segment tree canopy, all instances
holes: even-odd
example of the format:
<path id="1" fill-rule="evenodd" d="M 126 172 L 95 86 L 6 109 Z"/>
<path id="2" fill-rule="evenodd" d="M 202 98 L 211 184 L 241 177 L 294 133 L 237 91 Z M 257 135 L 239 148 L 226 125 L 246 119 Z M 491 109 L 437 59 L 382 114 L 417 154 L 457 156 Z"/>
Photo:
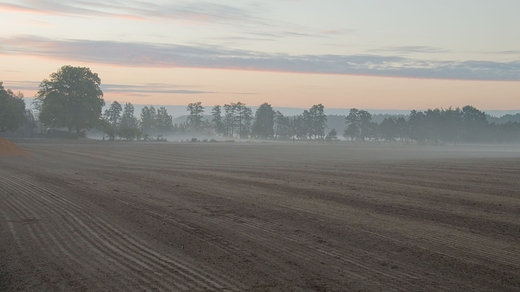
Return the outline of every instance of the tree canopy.
<path id="1" fill-rule="evenodd" d="M 211 124 L 214 129 L 214 132 L 219 135 L 224 134 L 225 130 L 224 123 L 223 123 L 221 106 L 219 105 L 215 105 L 212 109 L 211 113 L 212 115 L 212 119 Z"/>
<path id="2" fill-rule="evenodd" d="M 23 94 L 20 93 L 16 94 L 9 90 L 5 90 L 3 86 L 3 82 L 0 81 L 0 132 L 11 131 L 15 131 L 27 121 L 27 119 L 25 107 L 25 103 L 23 99 Z"/>
<path id="3" fill-rule="evenodd" d="M 269 103 L 263 103 L 256 111 L 255 116 L 255 120 L 253 126 L 253 133 L 257 136 L 264 139 L 272 138 L 274 134 L 274 121 L 275 113 L 272 107 Z"/>
<path id="4" fill-rule="evenodd" d="M 93 73 L 89 68 L 81 67 L 73 67 L 68 65 L 62 67 L 56 72 L 51 74 L 49 79 L 45 79 L 40 83 L 39 90 L 37 94 L 36 103 L 39 110 L 39 120 L 46 126 L 67 128 L 70 131 L 75 130 L 77 134 L 86 129 L 90 129 L 98 125 L 98 123 L 104 103 L 102 90 L 100 88 L 101 81 L 97 73 Z"/>
<path id="5" fill-rule="evenodd" d="M 204 108 L 201 104 L 201 102 L 195 102 L 197 103 L 192 103 L 188 104 L 187 109 L 190 113 L 187 120 L 187 123 L 192 130 L 195 131 L 201 131 L 204 114 Z"/>
<path id="6" fill-rule="evenodd" d="M 349 114 L 349 115 L 345 117 L 345 123 L 348 125 L 344 132 L 344 136 L 348 137 L 352 140 L 357 139 L 364 141 L 369 136 L 371 131 L 375 127 L 371 121 L 373 116 L 368 112 L 364 110 L 359 110 L 355 108 L 351 108 Z"/>
<path id="7" fill-rule="evenodd" d="M 123 113 L 121 118 L 120 127 L 118 132 L 120 137 L 128 140 L 132 140 L 137 139 L 141 136 L 141 132 L 139 128 L 139 123 L 138 119 L 134 116 L 134 106 L 130 103 L 126 103 L 124 107 Z"/>
<path id="8" fill-rule="evenodd" d="M 121 112 L 123 111 L 122 107 L 120 103 L 115 101 L 110 105 L 109 109 L 105 110 L 104 114 L 102 118 L 99 122 L 98 128 L 104 133 L 107 134 L 110 140 L 114 140 L 116 135 L 117 135 L 119 130 L 121 119 Z"/>

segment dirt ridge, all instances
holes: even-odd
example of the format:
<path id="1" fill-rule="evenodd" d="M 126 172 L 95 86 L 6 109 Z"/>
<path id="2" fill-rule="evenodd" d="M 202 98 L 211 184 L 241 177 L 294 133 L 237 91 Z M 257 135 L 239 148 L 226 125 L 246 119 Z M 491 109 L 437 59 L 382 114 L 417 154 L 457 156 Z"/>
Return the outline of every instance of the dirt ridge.
<path id="1" fill-rule="evenodd" d="M 2 138 L 0 138 L 0 157 L 27 157 L 31 156 L 31 154 L 25 150 L 13 143 L 6 139 Z"/>

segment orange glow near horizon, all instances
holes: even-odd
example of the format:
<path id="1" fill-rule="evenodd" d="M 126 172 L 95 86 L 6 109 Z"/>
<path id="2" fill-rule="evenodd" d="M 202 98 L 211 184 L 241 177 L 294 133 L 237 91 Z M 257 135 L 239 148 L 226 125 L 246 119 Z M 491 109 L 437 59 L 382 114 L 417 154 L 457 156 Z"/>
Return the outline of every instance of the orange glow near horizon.
<path id="1" fill-rule="evenodd" d="M 451 80 L 416 79 L 362 76 L 265 72 L 221 69 L 177 68 L 142 68 L 115 66 L 56 60 L 39 57 L 0 55 L 0 61 L 7 68 L 17 68 L 17 70 L 8 70 L 0 71 L 0 81 L 4 81 L 4 87 L 10 89 L 10 82 L 32 81 L 38 83 L 66 64 L 89 67 L 92 71 L 99 74 L 103 84 L 117 84 L 137 86 L 155 83 L 168 84 L 174 89 L 200 91 L 214 93 L 191 94 L 112 92 L 105 92 L 105 101 L 131 102 L 135 104 L 180 105 L 201 101 L 204 106 L 240 101 L 250 106 L 257 106 L 265 102 L 277 107 L 289 107 L 308 108 L 314 104 L 321 103 L 327 108 L 396 109 L 408 110 L 417 109 L 459 107 L 471 105 L 483 110 L 519 110 L 518 95 L 520 91 L 520 82 L 469 81 Z M 33 90 L 21 90 L 26 97 L 32 97 L 37 92 Z"/>

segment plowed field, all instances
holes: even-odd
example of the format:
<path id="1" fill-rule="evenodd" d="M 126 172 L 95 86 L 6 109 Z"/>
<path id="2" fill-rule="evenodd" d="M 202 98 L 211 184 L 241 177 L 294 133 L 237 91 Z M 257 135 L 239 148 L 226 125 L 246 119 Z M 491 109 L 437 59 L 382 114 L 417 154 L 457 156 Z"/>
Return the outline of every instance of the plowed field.
<path id="1" fill-rule="evenodd" d="M 343 144 L 271 143 L 141 143 L 78 141 L 68 142 L 45 141 L 13 141 L 31 153 L 32 157 L 0 157 L 0 291 L 397 291 L 520 291 L 520 146 L 438 146 L 359 146 Z"/>

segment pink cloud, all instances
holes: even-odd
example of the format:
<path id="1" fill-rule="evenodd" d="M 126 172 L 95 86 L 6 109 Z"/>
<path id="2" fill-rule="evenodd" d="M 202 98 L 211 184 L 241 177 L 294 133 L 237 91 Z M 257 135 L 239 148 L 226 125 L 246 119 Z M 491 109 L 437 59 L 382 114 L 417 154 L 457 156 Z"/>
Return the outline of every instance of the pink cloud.
<path id="1" fill-rule="evenodd" d="M 20 5 L 10 4 L 4 3 L 0 3 L 0 9 L 7 11 L 9 11 L 21 13 L 25 13 L 44 14 L 52 14 L 56 15 L 57 14 L 61 14 L 51 11 L 47 10 L 43 10 L 35 8 L 28 7 Z"/>

